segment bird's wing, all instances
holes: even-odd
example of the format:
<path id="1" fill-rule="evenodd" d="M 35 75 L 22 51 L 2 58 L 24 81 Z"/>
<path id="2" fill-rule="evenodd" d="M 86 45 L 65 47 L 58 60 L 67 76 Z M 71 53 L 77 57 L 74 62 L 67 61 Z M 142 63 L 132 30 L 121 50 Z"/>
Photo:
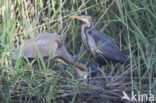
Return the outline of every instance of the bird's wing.
<path id="1" fill-rule="evenodd" d="M 109 38 L 104 34 L 100 32 L 99 31 L 94 29 L 92 32 L 92 34 L 96 44 L 96 48 L 97 47 L 95 51 L 96 51 L 98 55 L 103 56 L 110 59 L 117 61 L 119 61 L 124 62 L 126 59 L 125 55 L 121 52 L 117 45 Z"/>
<path id="2" fill-rule="evenodd" d="M 14 58 L 12 59 L 17 59 L 22 56 L 30 58 L 36 58 L 37 55 L 38 57 L 38 53 L 39 51 L 42 57 L 47 57 L 50 53 L 48 52 L 54 52 L 54 48 L 57 48 L 58 44 L 55 42 L 55 38 L 54 37 L 58 35 L 52 34 L 42 34 L 40 35 L 39 35 L 34 38 L 29 40 L 25 43 L 23 47 L 20 48 L 16 51 L 14 53 L 12 57 Z"/>

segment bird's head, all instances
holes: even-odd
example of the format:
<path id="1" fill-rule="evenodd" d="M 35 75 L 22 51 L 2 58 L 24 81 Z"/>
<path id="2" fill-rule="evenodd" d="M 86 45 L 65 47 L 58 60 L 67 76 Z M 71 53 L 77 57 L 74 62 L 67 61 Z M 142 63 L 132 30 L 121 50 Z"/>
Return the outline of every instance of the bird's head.
<path id="1" fill-rule="evenodd" d="M 91 20 L 92 20 L 91 16 L 87 15 L 82 15 L 78 16 L 68 16 L 71 18 L 78 19 L 88 24 L 90 24 Z"/>

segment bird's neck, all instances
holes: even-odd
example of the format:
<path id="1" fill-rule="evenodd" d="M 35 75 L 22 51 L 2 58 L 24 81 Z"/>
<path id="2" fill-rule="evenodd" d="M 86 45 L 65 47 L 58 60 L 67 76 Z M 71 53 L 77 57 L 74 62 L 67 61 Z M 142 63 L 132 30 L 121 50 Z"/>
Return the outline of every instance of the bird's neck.
<path id="1" fill-rule="evenodd" d="M 66 62 L 66 65 L 70 64 L 74 65 L 83 71 L 87 71 L 87 69 L 85 65 L 78 63 L 77 64 L 74 60 L 74 58 L 70 58 L 64 55 L 59 55 L 57 58 L 61 59 L 62 61 Z"/>
<path id="2" fill-rule="evenodd" d="M 87 25 L 87 23 L 82 25 L 81 32 L 81 38 L 84 44 L 87 46 L 87 42 L 89 37 L 90 34 L 91 36 L 91 32 L 94 28 L 94 25 L 92 21 L 90 21 Z"/>
<path id="3" fill-rule="evenodd" d="M 83 24 L 83 26 L 85 34 L 87 34 L 91 31 L 93 30 L 94 26 L 93 22 L 91 20 L 89 23 Z"/>
<path id="4" fill-rule="evenodd" d="M 65 46 L 60 47 L 62 48 L 58 48 L 60 49 L 57 56 L 56 55 L 56 60 L 61 62 L 62 63 L 66 65 L 70 64 L 74 65 L 80 69 L 84 70 L 82 71 L 86 70 L 87 72 L 87 69 L 85 65 L 78 63 L 76 63 L 74 58 L 72 58 L 74 57 L 70 55 L 66 49 Z"/>

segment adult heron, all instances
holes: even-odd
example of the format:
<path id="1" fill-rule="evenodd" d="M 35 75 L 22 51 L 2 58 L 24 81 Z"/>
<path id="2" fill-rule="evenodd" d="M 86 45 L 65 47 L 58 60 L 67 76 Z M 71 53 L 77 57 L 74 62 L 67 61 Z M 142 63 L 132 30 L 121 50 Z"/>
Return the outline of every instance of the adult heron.
<path id="1" fill-rule="evenodd" d="M 74 58 L 70 55 L 66 49 L 64 44 L 63 43 L 61 39 L 61 36 L 57 35 L 58 34 L 44 33 L 46 34 L 41 34 L 29 40 L 20 48 L 13 53 L 12 57 L 14 60 L 18 60 L 21 57 L 28 57 L 26 58 L 31 59 L 38 58 L 39 56 L 39 55 L 43 57 L 44 58 L 57 59 L 58 61 L 58 59 L 65 62 L 76 66 L 77 67 L 76 72 L 77 70 L 79 74 L 82 75 L 84 71 L 87 71 L 87 67 L 84 64 L 80 63 L 76 63 Z"/>
<path id="2" fill-rule="evenodd" d="M 79 16 L 68 16 L 72 18 L 78 19 L 84 22 L 83 26 L 82 24 L 81 32 L 81 36 L 83 43 L 88 50 L 89 48 L 89 50 L 95 57 L 98 63 L 102 65 L 106 64 L 106 61 L 104 60 L 108 59 L 112 61 L 119 62 L 123 63 L 126 62 L 127 58 L 124 54 L 112 40 L 104 34 L 99 31 L 95 29 L 94 30 L 94 26 L 91 16 L 87 15 L 83 15 Z"/>

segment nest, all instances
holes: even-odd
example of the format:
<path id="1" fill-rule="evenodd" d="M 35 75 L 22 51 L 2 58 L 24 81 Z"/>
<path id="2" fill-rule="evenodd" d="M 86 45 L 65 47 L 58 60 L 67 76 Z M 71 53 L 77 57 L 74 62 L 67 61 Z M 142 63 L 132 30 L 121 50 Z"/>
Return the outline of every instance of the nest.
<path id="1" fill-rule="evenodd" d="M 75 95 L 75 102 L 80 103 L 131 103 L 131 102 L 126 100 L 122 100 L 123 95 L 123 91 L 127 93 L 127 95 L 131 95 L 130 94 L 132 90 L 131 81 L 129 77 L 128 79 L 130 72 L 130 70 L 127 70 L 121 73 L 116 73 L 118 74 L 113 76 L 111 75 L 105 74 L 105 76 L 101 75 L 101 73 L 98 77 L 90 78 L 92 79 L 83 80 L 81 81 L 79 86 L 77 90 L 74 90 L 74 88 L 66 86 L 63 86 L 61 91 L 59 87 L 59 90 L 56 89 L 54 92 L 68 94 L 68 96 L 62 97 L 57 98 L 56 100 L 57 102 L 61 102 L 62 100 L 67 103 L 72 101 L 72 100 Z"/>

